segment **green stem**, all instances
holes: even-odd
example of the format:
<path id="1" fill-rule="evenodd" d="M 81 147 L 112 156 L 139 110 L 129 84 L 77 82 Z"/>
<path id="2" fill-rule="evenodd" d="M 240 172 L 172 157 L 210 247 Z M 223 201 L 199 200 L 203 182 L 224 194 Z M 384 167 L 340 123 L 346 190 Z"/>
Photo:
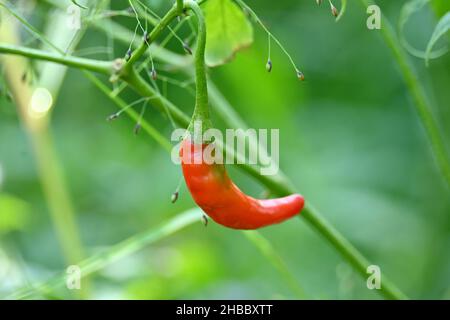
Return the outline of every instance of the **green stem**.
<path id="1" fill-rule="evenodd" d="M 129 108 L 127 103 L 117 96 L 115 96 L 108 86 L 98 79 L 90 72 L 84 71 L 84 75 L 98 88 L 106 95 L 122 110 L 132 118 L 135 122 L 140 121 L 142 129 L 146 132 L 165 150 L 170 153 L 172 149 L 172 144 L 154 127 L 150 123 L 144 119 L 141 119 L 140 114 L 133 109 L 134 108 Z"/>
<path id="2" fill-rule="evenodd" d="M 192 62 L 191 56 L 177 54 L 160 46 L 154 42 L 150 44 L 149 51 L 153 57 L 158 60 L 170 64 L 178 68 L 183 68 L 190 65 Z M 133 32 L 120 25 L 113 21 L 107 20 L 102 21 L 93 21 L 92 25 L 96 28 L 105 33 L 110 33 L 116 39 L 125 44 L 129 44 L 129 40 L 133 38 Z M 134 42 L 133 41 L 132 46 L 133 49 L 137 49 L 140 45 Z"/>
<path id="3" fill-rule="evenodd" d="M 132 55 L 126 65 L 126 69 L 131 69 L 132 65 L 137 61 L 144 55 L 146 51 L 148 46 L 158 37 L 165 28 L 173 19 L 177 17 L 178 13 L 177 7 L 173 6 L 159 22 L 152 30 L 148 35 L 146 39 L 144 38 L 140 45 Z"/>
<path id="4" fill-rule="evenodd" d="M 164 114 L 166 109 L 167 109 L 171 116 L 180 126 L 187 127 L 189 124 L 189 117 L 178 108 L 172 103 L 163 96 L 162 96 L 150 85 L 145 81 L 141 75 L 137 72 L 135 68 L 131 68 L 128 74 L 123 75 L 123 79 L 138 93 L 143 96 L 151 98 L 151 104 Z"/>
<path id="5" fill-rule="evenodd" d="M 20 55 L 25 57 L 53 62 L 61 64 L 68 66 L 87 70 L 92 71 L 99 73 L 106 74 L 110 74 L 112 70 L 113 64 L 112 62 L 76 57 L 67 55 L 55 54 L 41 50 L 28 48 L 4 43 L 0 43 L 0 53 Z"/>
<path id="6" fill-rule="evenodd" d="M 180 15 L 182 14 L 184 9 L 183 0 L 176 0 L 176 4 L 179 16 Z"/>
<path id="7" fill-rule="evenodd" d="M 208 103 L 208 94 L 206 73 L 205 58 L 206 34 L 206 26 L 204 17 L 202 11 L 196 2 L 192 1 L 187 1 L 185 4 L 187 8 L 192 9 L 198 20 L 198 29 L 197 46 L 194 59 L 195 65 L 196 95 L 195 107 L 191 123 L 192 126 L 194 121 L 201 121 L 202 125 L 203 131 L 211 127 L 210 117 Z"/>
<path id="8" fill-rule="evenodd" d="M 450 163 L 448 151 L 443 137 L 438 124 L 433 114 L 431 105 L 430 105 L 422 86 L 407 55 L 401 46 L 393 28 L 386 17 L 383 14 L 383 24 L 381 31 L 383 37 L 386 43 L 391 50 L 394 57 L 399 67 L 408 90 L 414 101 L 414 106 L 427 135 L 432 153 L 448 187 L 450 188 Z M 365 7 L 369 6 L 374 1 L 360 0 L 361 4 Z"/>

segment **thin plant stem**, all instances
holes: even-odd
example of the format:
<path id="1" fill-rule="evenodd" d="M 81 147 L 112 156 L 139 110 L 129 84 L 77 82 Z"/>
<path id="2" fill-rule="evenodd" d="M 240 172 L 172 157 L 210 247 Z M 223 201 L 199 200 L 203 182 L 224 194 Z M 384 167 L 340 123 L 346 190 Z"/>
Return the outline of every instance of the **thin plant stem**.
<path id="1" fill-rule="evenodd" d="M 113 93 L 108 86 L 107 86 L 90 72 L 84 71 L 84 75 L 96 86 L 106 95 L 122 110 L 126 113 L 135 121 L 139 121 L 139 114 L 134 110 L 128 107 L 129 105 L 124 101 Z M 165 150 L 169 152 L 172 150 L 172 145 L 156 128 L 151 125 L 148 121 L 142 120 L 141 123 L 142 129 L 146 132 Z"/>
<path id="2" fill-rule="evenodd" d="M 0 43 L 0 53 L 20 55 L 25 57 L 53 62 L 76 68 L 83 69 L 109 75 L 113 69 L 113 63 L 108 61 L 97 60 L 85 58 L 76 57 L 67 55 L 55 54 L 41 50 L 37 49 L 28 48 L 20 46 L 4 43 Z"/>

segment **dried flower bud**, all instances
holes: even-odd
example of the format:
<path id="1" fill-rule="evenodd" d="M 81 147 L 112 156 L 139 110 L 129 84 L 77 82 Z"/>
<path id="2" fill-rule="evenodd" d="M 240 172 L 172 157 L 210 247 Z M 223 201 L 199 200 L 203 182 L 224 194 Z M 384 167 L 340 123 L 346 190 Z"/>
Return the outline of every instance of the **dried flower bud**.
<path id="1" fill-rule="evenodd" d="M 125 56 L 125 60 L 127 61 L 131 58 L 132 50 L 130 49 L 128 49 Z"/>
<path id="2" fill-rule="evenodd" d="M 297 70 L 297 76 L 300 81 L 304 81 L 305 80 L 305 76 L 304 75 L 301 71 Z"/>
<path id="3" fill-rule="evenodd" d="M 157 73 L 155 69 L 153 67 L 151 71 L 150 75 L 151 73 L 151 77 L 155 82 L 157 79 Z"/>
<path id="4" fill-rule="evenodd" d="M 138 123 L 134 126 L 133 131 L 135 135 L 138 135 L 139 133 L 141 128 L 141 124 L 139 123 Z"/>
<path id="5" fill-rule="evenodd" d="M 116 112 L 118 113 L 115 113 L 111 115 L 108 116 L 106 120 L 108 121 L 112 121 L 117 119 L 119 117 L 120 113 Z"/>
<path id="6" fill-rule="evenodd" d="M 271 72 L 272 70 L 272 63 L 270 59 L 269 58 L 266 64 L 266 68 L 267 72 Z"/>
<path id="7" fill-rule="evenodd" d="M 171 202 L 174 203 L 178 200 L 179 193 L 180 192 L 176 191 L 171 195 Z"/>

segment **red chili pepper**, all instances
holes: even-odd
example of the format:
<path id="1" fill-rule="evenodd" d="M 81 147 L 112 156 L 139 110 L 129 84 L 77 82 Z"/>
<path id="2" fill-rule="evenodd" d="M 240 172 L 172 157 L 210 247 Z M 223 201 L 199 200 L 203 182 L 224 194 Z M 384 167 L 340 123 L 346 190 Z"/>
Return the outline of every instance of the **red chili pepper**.
<path id="1" fill-rule="evenodd" d="M 227 227 L 235 229 L 255 229 L 274 224 L 279 223 L 299 213 L 304 206 L 304 199 L 301 195 L 295 194 L 285 197 L 274 199 L 261 200 L 253 198 L 243 193 L 232 181 L 228 176 L 225 168 L 223 164 L 207 164 L 203 159 L 203 150 L 208 145 L 204 144 L 196 147 L 190 140 L 186 139 L 181 144 L 180 154 L 183 173 L 187 186 L 194 200 L 201 209 L 216 222 Z"/>
<path id="2" fill-rule="evenodd" d="M 198 19 L 198 36 L 195 57 L 196 95 L 196 102 L 193 116 L 187 131 L 193 132 L 196 145 L 187 139 L 183 140 L 180 151 L 183 174 L 188 188 L 195 202 L 216 222 L 230 228 L 239 229 L 255 229 L 281 222 L 299 213 L 304 205 L 304 198 L 297 194 L 277 199 L 259 200 L 246 195 L 234 184 L 228 176 L 223 164 L 209 164 L 203 158 L 203 152 L 208 144 L 202 143 L 200 137 L 195 137 L 195 122 L 199 120 L 204 130 L 212 126 L 209 114 L 207 84 L 205 65 L 206 27 L 202 11 L 196 2 L 189 1 L 184 3 L 194 12 Z"/>

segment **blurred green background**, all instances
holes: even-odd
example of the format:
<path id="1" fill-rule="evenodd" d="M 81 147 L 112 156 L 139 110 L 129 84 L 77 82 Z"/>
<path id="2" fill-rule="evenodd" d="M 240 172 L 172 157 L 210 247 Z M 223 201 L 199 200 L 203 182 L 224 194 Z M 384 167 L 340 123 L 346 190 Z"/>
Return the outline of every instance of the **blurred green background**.
<path id="1" fill-rule="evenodd" d="M 366 12 L 359 2 L 350 0 L 345 16 L 336 24 L 326 2 L 319 8 L 314 1 L 287 1 L 252 0 L 247 2 L 287 48 L 308 80 L 299 84 L 289 61 L 272 42 L 273 72 L 266 73 L 267 36 L 258 26 L 254 27 L 255 44 L 239 53 L 231 63 L 210 70 L 210 76 L 237 111 L 252 128 L 280 128 L 280 166 L 302 192 L 350 241 L 412 298 L 450 298 L 450 192 L 435 164 L 424 132 L 397 66 L 379 31 L 366 29 Z M 125 116 L 113 122 L 104 121 L 117 108 L 77 70 L 70 69 L 67 74 L 53 111 L 51 130 L 73 201 L 82 242 L 88 256 L 137 233 L 158 225 L 194 205 L 183 182 L 178 202 L 171 204 L 170 198 L 181 177 L 181 169 L 170 161 L 170 155 L 144 133 L 133 135 L 134 122 Z M 90 298 L 185 299 L 248 299 L 297 298 L 285 279 L 241 232 L 224 228 L 211 221 L 206 228 L 199 222 L 164 240 L 150 246 L 111 265 L 90 277 Z M 0 101 L 0 292 L 3 297 L 19 288 L 64 271 L 66 266 L 42 190 L 31 146 L 13 104 L 3 96 Z M 309 299 L 380 299 L 376 290 L 367 290 L 366 283 L 325 240 L 300 219 L 292 219 L 282 224 L 262 229 L 261 233 L 271 242 Z M 450 139 L 450 61 L 448 53 L 425 67 L 424 61 L 410 56 L 433 107 L 448 146 Z M 406 27 L 406 36 L 417 48 L 425 48 L 438 19 L 446 11 L 433 6 L 433 2 L 415 14 Z M 169 86 L 167 96 L 190 115 L 193 105 L 193 95 L 175 86 Z M 253 180 L 229 166 L 230 174 L 245 191 L 257 197 L 264 189 Z M 105 33 L 90 28 L 78 48 L 109 46 Z M 26 17 L 40 30 L 44 30 L 51 7 L 40 1 L 34 12 Z M 171 122 L 149 107 L 144 117 L 170 139 Z M 384 0 L 377 3 L 396 27 L 403 1 Z M 156 61 L 159 74 L 185 80 L 187 75 L 167 71 Z M 162 14 L 167 7 L 167 1 L 152 1 L 151 8 Z M 122 57 L 128 46 L 115 42 L 113 56 Z M 133 30 L 136 21 L 121 17 L 114 20 Z M 53 292 L 56 298 L 71 297 L 66 290 Z M 122 96 L 128 102 L 137 98 L 130 90 Z M 127 8 L 127 1 L 114 1 L 114 8 Z M 175 41 L 168 46 L 182 53 Z M 105 58 L 105 53 L 88 56 Z M 22 30 L 23 39 L 31 37 Z M 218 126 L 224 129 L 223 123 L 216 119 Z"/>

